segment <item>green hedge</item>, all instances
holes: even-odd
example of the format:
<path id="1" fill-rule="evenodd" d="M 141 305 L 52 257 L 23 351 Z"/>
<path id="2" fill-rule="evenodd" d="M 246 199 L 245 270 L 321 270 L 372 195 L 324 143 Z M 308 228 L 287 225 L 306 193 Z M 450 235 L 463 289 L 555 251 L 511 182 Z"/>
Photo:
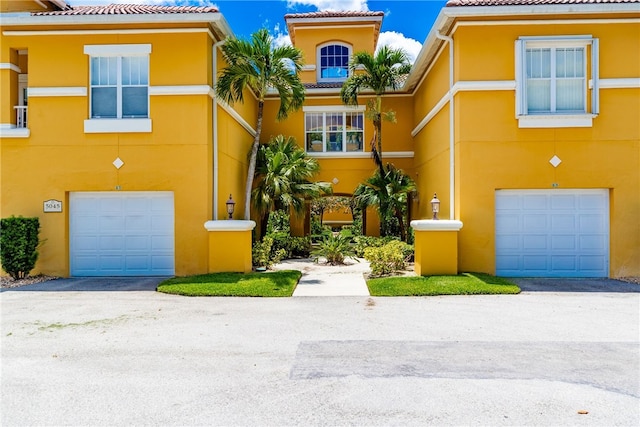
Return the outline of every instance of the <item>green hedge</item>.
<path id="1" fill-rule="evenodd" d="M 13 217 L 0 219 L 0 259 L 3 270 L 16 280 L 27 277 L 30 272 L 34 267 L 38 257 L 38 253 L 37 248 L 39 244 L 38 236 L 40 227 L 38 218 Z"/>

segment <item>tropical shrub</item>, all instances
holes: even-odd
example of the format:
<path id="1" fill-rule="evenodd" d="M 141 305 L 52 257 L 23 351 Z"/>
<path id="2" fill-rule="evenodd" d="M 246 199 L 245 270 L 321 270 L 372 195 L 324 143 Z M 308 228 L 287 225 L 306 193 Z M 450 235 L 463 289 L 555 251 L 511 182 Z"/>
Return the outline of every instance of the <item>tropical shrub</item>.
<path id="1" fill-rule="evenodd" d="M 283 258 L 301 257 L 305 258 L 309 257 L 311 250 L 311 237 L 306 237 L 292 236 L 288 233 L 282 232 L 275 232 L 266 236 L 273 239 L 273 243 L 271 251 L 274 256 L 279 251 L 285 254 Z"/>
<path id="2" fill-rule="evenodd" d="M 320 257 L 326 257 L 327 263 L 333 265 L 344 264 L 344 260 L 349 257 L 358 261 L 354 251 L 350 244 L 350 239 L 340 234 L 332 234 L 325 237 L 320 243 L 318 248 L 311 253 L 316 263 Z"/>
<path id="3" fill-rule="evenodd" d="M 34 267 L 38 257 L 38 253 L 37 248 L 39 244 L 38 236 L 40 226 L 38 217 L 31 218 L 19 217 L 11 216 L 13 217 L 0 219 L 0 258 L 3 270 L 16 280 L 27 277 Z"/>
<path id="4" fill-rule="evenodd" d="M 252 248 L 252 264 L 257 267 L 264 267 L 268 268 L 274 264 L 279 262 L 286 256 L 286 252 L 282 249 L 272 250 L 274 241 L 273 237 L 266 236 L 263 240 L 255 243 Z"/>
<path id="5" fill-rule="evenodd" d="M 288 240 L 289 245 L 288 246 L 289 252 L 289 256 L 292 257 L 309 258 L 311 251 L 311 238 L 308 236 L 304 237 L 294 236 L 290 236 Z"/>
<path id="6" fill-rule="evenodd" d="M 353 249 L 358 257 L 364 257 L 364 252 L 366 248 L 371 247 L 381 247 L 390 242 L 397 239 L 391 236 L 382 237 L 366 236 L 363 235 L 359 236 L 355 236 L 354 239 L 355 244 Z"/>
<path id="7" fill-rule="evenodd" d="M 413 248 L 409 245 L 396 239 L 380 247 L 370 247 L 365 249 L 364 254 L 365 259 L 370 262 L 370 267 L 372 271 L 371 276 L 378 276 L 387 275 L 405 269 L 407 257 L 413 254 Z"/>

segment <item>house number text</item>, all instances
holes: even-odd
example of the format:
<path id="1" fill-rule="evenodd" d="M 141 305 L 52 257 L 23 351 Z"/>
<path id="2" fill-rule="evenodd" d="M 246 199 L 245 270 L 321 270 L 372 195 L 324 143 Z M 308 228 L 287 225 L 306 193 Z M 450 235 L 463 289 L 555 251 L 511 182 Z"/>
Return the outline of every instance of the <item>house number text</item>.
<path id="1" fill-rule="evenodd" d="M 52 212 L 62 212 L 62 201 L 52 199 L 43 202 L 43 210 L 45 213 Z"/>

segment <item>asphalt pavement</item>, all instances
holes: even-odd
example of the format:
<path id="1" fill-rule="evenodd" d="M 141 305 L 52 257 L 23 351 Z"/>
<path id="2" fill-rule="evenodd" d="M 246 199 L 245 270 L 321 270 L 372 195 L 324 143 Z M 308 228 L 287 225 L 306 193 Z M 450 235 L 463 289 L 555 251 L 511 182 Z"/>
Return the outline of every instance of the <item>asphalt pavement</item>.
<path id="1" fill-rule="evenodd" d="M 11 290 L 1 293 L 1 380 L 0 425 L 13 426 L 228 425 L 232 426 L 425 425 L 640 425 L 640 295 L 636 292 L 525 292 L 519 295 L 386 298 L 364 296 L 297 298 L 190 298 L 145 291 L 39 291 Z"/>

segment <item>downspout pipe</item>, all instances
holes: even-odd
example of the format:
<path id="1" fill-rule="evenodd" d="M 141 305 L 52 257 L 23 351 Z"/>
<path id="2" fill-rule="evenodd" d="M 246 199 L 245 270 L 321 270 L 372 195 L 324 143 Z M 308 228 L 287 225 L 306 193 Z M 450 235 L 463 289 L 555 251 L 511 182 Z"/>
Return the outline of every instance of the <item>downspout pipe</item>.
<path id="1" fill-rule="evenodd" d="M 450 157 L 449 161 L 450 165 L 450 196 L 450 210 L 449 219 L 454 221 L 455 217 L 455 156 L 454 147 L 455 137 L 454 132 L 455 126 L 454 96 L 453 92 L 454 80 L 454 42 L 452 37 L 443 35 L 438 31 L 436 31 L 436 37 L 441 40 L 448 42 L 449 46 L 449 89 L 448 93 L 449 97 L 449 145 Z"/>
<path id="2" fill-rule="evenodd" d="M 212 190 L 212 220 L 218 220 L 218 201 L 219 167 L 218 144 L 218 119 L 217 108 L 218 104 L 217 97 L 215 93 L 217 81 L 217 47 L 225 43 L 224 39 L 213 44 L 212 49 L 212 85 L 213 89 L 212 98 L 212 161 L 213 165 Z"/>

